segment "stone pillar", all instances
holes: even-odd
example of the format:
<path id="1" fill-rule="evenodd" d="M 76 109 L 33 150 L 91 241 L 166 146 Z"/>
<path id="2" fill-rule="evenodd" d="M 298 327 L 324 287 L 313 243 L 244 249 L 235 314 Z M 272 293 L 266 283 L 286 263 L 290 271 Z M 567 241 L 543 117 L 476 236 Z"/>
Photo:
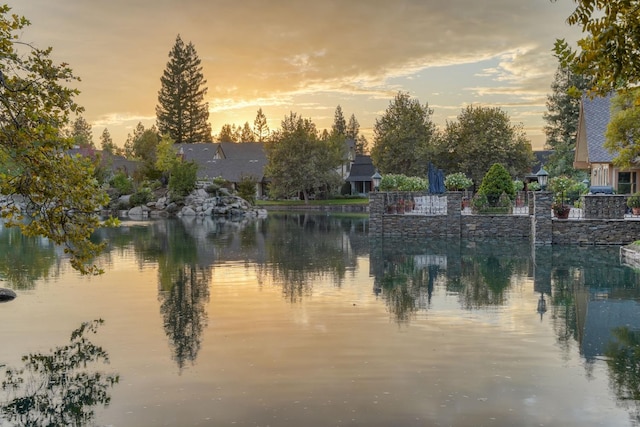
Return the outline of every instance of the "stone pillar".
<path id="1" fill-rule="evenodd" d="M 534 245 L 543 245 L 552 244 L 553 238 L 552 216 L 551 209 L 553 198 L 553 193 L 545 191 L 537 191 L 533 193 L 533 203 L 532 228 L 531 234 Z"/>
<path id="2" fill-rule="evenodd" d="M 461 220 L 462 202 L 463 192 L 448 192 L 444 194 L 447 198 L 447 221 L 448 225 L 447 230 L 447 237 L 455 237 L 459 238 L 461 235 Z"/>
<path id="3" fill-rule="evenodd" d="M 369 192 L 369 234 L 374 237 L 378 237 L 383 235 L 383 220 L 385 193 L 379 192 Z"/>

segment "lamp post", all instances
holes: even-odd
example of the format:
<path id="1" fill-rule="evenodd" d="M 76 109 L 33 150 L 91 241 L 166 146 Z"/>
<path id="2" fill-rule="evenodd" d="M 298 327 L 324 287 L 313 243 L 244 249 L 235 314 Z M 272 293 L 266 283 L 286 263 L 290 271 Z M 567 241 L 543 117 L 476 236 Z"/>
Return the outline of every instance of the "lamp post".
<path id="1" fill-rule="evenodd" d="M 382 177 L 377 170 L 376 171 L 372 177 L 371 177 L 375 193 L 379 191 L 379 188 Z"/>
<path id="2" fill-rule="evenodd" d="M 545 171 L 542 165 L 540 169 L 537 173 L 536 176 L 538 177 L 538 181 L 540 185 L 542 191 L 546 190 L 547 183 L 549 174 L 546 170 Z"/>

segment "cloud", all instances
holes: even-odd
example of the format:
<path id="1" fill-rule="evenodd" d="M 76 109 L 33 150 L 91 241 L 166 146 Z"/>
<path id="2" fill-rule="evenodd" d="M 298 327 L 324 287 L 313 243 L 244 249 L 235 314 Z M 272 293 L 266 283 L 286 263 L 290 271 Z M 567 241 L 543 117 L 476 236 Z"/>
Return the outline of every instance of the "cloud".
<path id="1" fill-rule="evenodd" d="M 421 98 L 439 92 L 437 104 L 461 107 L 460 99 L 444 102 L 447 93 L 440 87 L 456 84 L 468 103 L 488 96 L 488 102 L 497 102 L 497 97 L 504 96 L 509 102 L 541 100 L 551 83 L 556 63 L 550 52 L 554 38 L 572 36 L 564 22 L 572 7 L 544 0 L 494 0 L 490 2 L 425 0 L 326 0 L 314 2 L 292 2 L 288 0 L 192 0 L 81 2 L 70 0 L 12 0 L 14 12 L 26 15 L 34 25 L 24 34 L 37 45 L 52 45 L 56 56 L 70 63 L 82 80 L 80 101 L 95 120 L 116 124 L 119 116 L 154 116 L 161 75 L 168 60 L 168 54 L 179 33 L 185 42 L 193 42 L 200 58 L 209 90 L 207 96 L 212 114 L 225 111 L 273 107 L 273 111 L 295 110 L 313 94 L 324 100 L 315 102 L 317 109 L 348 102 L 364 128 L 373 124 L 372 113 L 361 119 L 358 111 L 381 111 L 398 90 L 410 90 Z M 425 81 L 426 70 L 484 63 L 494 61 L 494 66 L 475 70 L 459 81 Z M 473 79 L 484 79 L 485 84 L 469 84 Z"/>

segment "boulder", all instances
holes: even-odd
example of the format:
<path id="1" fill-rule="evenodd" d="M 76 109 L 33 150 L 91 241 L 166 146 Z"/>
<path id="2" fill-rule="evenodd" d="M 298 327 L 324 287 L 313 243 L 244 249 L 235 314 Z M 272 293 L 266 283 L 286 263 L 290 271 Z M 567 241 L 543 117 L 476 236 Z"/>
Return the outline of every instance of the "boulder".
<path id="1" fill-rule="evenodd" d="M 10 301 L 16 298 L 18 296 L 17 295 L 13 290 L 4 288 L 0 288 L 0 302 Z"/>

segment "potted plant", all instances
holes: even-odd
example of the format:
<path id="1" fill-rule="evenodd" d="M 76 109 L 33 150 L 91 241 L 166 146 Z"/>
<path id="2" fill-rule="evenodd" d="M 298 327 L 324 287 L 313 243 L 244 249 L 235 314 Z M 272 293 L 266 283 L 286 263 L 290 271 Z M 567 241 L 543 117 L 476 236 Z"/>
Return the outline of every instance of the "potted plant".
<path id="1" fill-rule="evenodd" d="M 568 218 L 571 208 L 569 205 L 565 204 L 566 198 L 566 194 L 573 184 L 572 179 L 567 176 L 560 176 L 549 179 L 549 186 L 552 192 L 554 192 L 554 202 L 552 206 L 552 209 L 556 217 L 560 219 L 564 219 Z"/>
<path id="2" fill-rule="evenodd" d="M 552 209 L 556 218 L 561 219 L 567 219 L 569 216 L 571 210 L 570 206 L 563 203 L 555 203 L 552 205 Z"/>
<path id="3" fill-rule="evenodd" d="M 637 192 L 632 195 L 628 197 L 626 202 L 628 207 L 631 208 L 633 215 L 640 215 L 640 192 Z"/>

